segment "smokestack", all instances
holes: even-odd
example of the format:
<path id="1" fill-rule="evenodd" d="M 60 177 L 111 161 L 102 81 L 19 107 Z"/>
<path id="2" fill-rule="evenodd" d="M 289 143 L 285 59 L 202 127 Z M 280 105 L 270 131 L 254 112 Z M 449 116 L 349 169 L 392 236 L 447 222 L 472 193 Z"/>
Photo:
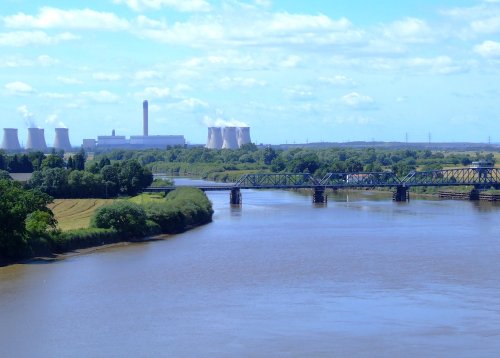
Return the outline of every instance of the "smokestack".
<path id="1" fill-rule="evenodd" d="M 143 136 L 148 136 L 148 102 L 149 101 L 145 100 L 143 102 Z"/>
<path id="2" fill-rule="evenodd" d="M 208 130 L 207 148 L 212 149 L 221 149 L 223 144 L 222 132 L 222 128 L 220 127 L 209 127 Z"/>
<path id="3" fill-rule="evenodd" d="M 17 150 L 21 149 L 18 138 L 18 129 L 14 128 L 5 128 L 3 129 L 4 133 L 1 148 L 2 149 L 10 151 Z"/>
<path id="4" fill-rule="evenodd" d="M 55 149 L 61 149 L 67 152 L 67 151 L 71 151 L 72 148 L 69 139 L 69 132 L 68 128 L 55 128 L 55 136 L 54 145 L 53 145 Z"/>
<path id="5" fill-rule="evenodd" d="M 226 127 L 224 128 L 223 129 L 223 143 L 222 148 L 225 149 L 238 149 L 237 133 L 236 128 L 237 127 Z"/>
<path id="6" fill-rule="evenodd" d="M 47 148 L 44 135 L 44 129 L 34 128 L 28 128 L 28 137 L 26 145 L 26 149 L 29 150 L 39 150 L 43 151 L 47 149 Z"/>
<path id="7" fill-rule="evenodd" d="M 248 127 L 242 127 L 238 128 L 238 145 L 241 149 L 241 146 L 247 144 L 251 143 L 250 134 L 250 128 Z"/>

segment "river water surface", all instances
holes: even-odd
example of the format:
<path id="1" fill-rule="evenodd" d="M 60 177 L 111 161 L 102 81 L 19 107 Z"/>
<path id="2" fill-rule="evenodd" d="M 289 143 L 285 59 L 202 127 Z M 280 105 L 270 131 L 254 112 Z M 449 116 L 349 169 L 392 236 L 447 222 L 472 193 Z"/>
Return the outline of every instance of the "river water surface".
<path id="1" fill-rule="evenodd" d="M 162 241 L 112 247 L 50 263 L 33 263 L 0 268 L 0 356 L 75 356 L 268 357 L 286 356 L 307 357 L 374 357 L 443 356 L 460 357 L 499 356 L 500 349 L 500 205 L 463 201 L 413 200 L 409 203 L 394 203 L 387 194 L 362 193 L 330 195 L 327 206 L 313 206 L 310 196 L 286 191 L 251 191 L 244 191 L 242 208 L 230 208 L 228 192 L 213 192 L 208 194 L 214 205 L 214 221 L 207 225 Z"/>

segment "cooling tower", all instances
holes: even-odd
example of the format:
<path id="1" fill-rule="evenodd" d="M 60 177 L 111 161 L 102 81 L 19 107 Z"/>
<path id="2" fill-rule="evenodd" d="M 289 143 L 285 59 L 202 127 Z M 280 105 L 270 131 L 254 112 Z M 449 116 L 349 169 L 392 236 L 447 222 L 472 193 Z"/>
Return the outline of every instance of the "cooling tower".
<path id="1" fill-rule="evenodd" d="M 237 127 L 224 127 L 222 133 L 223 131 L 223 141 L 222 148 L 225 149 L 238 149 L 237 131 Z"/>
<path id="2" fill-rule="evenodd" d="M 4 132 L 2 144 L 1 149 L 8 150 L 8 151 L 21 149 L 18 138 L 18 129 L 14 128 L 4 128 Z"/>
<path id="3" fill-rule="evenodd" d="M 26 149 L 29 150 L 39 150 L 43 151 L 47 149 L 47 148 L 44 135 L 44 129 L 34 128 L 28 128 L 28 137 L 26 145 Z"/>
<path id="4" fill-rule="evenodd" d="M 247 144 L 251 143 L 250 134 L 250 128 L 248 127 L 242 127 L 238 128 L 238 145 L 241 149 L 241 146 Z"/>
<path id="5" fill-rule="evenodd" d="M 208 130 L 207 148 L 212 149 L 221 149 L 223 144 L 222 133 L 222 128 L 220 127 L 209 127 Z"/>
<path id="6" fill-rule="evenodd" d="M 145 100 L 143 102 L 143 136 L 148 136 L 148 102 L 149 101 Z"/>
<path id="7" fill-rule="evenodd" d="M 72 149 L 69 139 L 69 133 L 68 128 L 55 128 L 55 138 L 53 147 L 56 149 L 61 149 L 67 152 L 72 150 L 70 149 Z"/>

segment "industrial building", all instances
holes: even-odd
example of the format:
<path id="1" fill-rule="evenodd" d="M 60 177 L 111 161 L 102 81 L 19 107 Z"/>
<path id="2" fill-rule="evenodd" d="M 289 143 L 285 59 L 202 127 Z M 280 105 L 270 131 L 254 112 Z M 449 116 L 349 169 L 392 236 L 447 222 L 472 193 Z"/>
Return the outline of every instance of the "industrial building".
<path id="1" fill-rule="evenodd" d="M 206 147 L 210 149 L 237 149 L 246 144 L 251 143 L 250 132 L 250 127 L 208 127 L 208 134 L 207 143 Z"/>
<path id="2" fill-rule="evenodd" d="M 16 151 L 21 149 L 18 138 L 18 129 L 16 128 L 4 128 L 3 138 L 1 148 L 2 149 L 10 151 Z"/>
<path id="3" fill-rule="evenodd" d="M 145 149 L 154 148 L 163 149 L 169 146 L 184 146 L 186 142 L 183 135 L 149 135 L 148 101 L 144 99 L 143 106 L 143 135 L 138 135 L 130 136 L 129 140 L 125 136 L 117 135 L 113 129 L 111 136 L 102 135 L 97 137 L 97 140 L 91 139 L 83 139 L 83 147 L 85 150 L 92 151 L 102 149 L 111 149 L 115 148 L 132 149 Z"/>

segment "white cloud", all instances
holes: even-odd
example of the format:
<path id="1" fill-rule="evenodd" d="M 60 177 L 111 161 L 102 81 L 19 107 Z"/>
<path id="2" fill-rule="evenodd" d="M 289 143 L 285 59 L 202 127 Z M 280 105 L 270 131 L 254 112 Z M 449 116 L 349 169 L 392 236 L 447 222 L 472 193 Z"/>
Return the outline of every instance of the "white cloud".
<path id="1" fill-rule="evenodd" d="M 41 55 L 37 57 L 37 62 L 42 66 L 46 67 L 54 65 L 59 63 L 59 60 L 53 58 L 47 55 Z"/>
<path id="2" fill-rule="evenodd" d="M 15 94 L 29 94 L 34 92 L 34 90 L 31 85 L 28 84 L 24 82 L 19 81 L 16 81 L 8 83 L 4 86 L 10 93 Z"/>
<path id="3" fill-rule="evenodd" d="M 80 80 L 73 77 L 59 76 L 58 77 L 57 75 L 56 80 L 64 84 L 73 85 L 79 85 L 84 83 Z"/>
<path id="4" fill-rule="evenodd" d="M 8 16 L 3 18 L 4 23 L 7 28 L 26 28 L 49 29 L 57 28 L 76 29 L 90 29 L 111 30 L 115 31 L 128 29 L 130 25 L 128 21 L 120 18 L 113 13 L 107 12 L 100 12 L 89 9 L 82 9 L 66 10 L 50 7 L 42 7 L 39 11 L 38 15 L 34 16 L 25 14 L 21 12 L 15 15 Z"/>
<path id="5" fill-rule="evenodd" d="M 468 68 L 455 63 L 450 57 L 446 56 L 436 56 L 438 57 L 428 58 L 419 57 L 413 58 L 407 61 L 407 65 L 413 68 L 418 68 L 423 69 L 431 73 L 436 74 L 451 74 L 465 71 Z"/>
<path id="6" fill-rule="evenodd" d="M 243 87 L 247 88 L 258 87 L 262 87 L 267 85 L 267 81 L 259 80 L 254 78 L 238 77 L 223 77 L 219 82 L 219 83 L 222 88 Z"/>
<path id="7" fill-rule="evenodd" d="M 167 105 L 167 109 L 173 109 L 182 111 L 191 112 L 202 111 L 208 108 L 209 108 L 209 104 L 205 101 L 194 98 L 187 98 L 180 101 L 181 102 L 171 103 Z"/>
<path id="8" fill-rule="evenodd" d="M 375 104 L 375 102 L 372 97 L 371 97 L 367 95 L 363 95 L 356 92 L 352 92 L 348 94 L 341 97 L 340 101 L 345 105 L 352 108 L 357 109 L 373 109 Z"/>
<path id="9" fill-rule="evenodd" d="M 297 67 L 302 60 L 300 56 L 294 55 L 289 55 L 291 56 L 287 56 L 284 60 L 280 62 L 280 66 L 286 68 L 293 68 Z"/>
<path id="10" fill-rule="evenodd" d="M 141 70 L 143 71 L 138 71 L 134 73 L 133 78 L 136 80 L 144 80 L 160 78 L 162 75 L 160 72 L 152 70 Z"/>
<path id="11" fill-rule="evenodd" d="M 423 20 L 415 18 L 405 18 L 405 19 L 394 22 L 388 26 L 385 26 L 384 31 L 385 36 L 391 39 L 396 41 L 400 41 L 404 43 L 416 43 L 429 42 L 434 40 L 435 35 L 427 23 Z"/>
<path id="12" fill-rule="evenodd" d="M 42 97 L 52 99 L 67 99 L 72 97 L 72 95 L 66 93 L 50 92 L 40 93 L 41 98 Z"/>
<path id="13" fill-rule="evenodd" d="M 139 97 L 144 98 L 165 98 L 172 97 L 172 92 L 170 88 L 163 87 L 146 87 L 142 93 L 138 94 Z"/>
<path id="14" fill-rule="evenodd" d="M 482 44 L 474 46 L 474 51 L 483 57 L 488 58 L 500 58 L 500 43 L 494 41 L 488 40 L 481 43 Z"/>
<path id="15" fill-rule="evenodd" d="M 292 100 L 303 101 L 305 101 L 310 100 L 315 98 L 315 96 L 311 88 L 307 86 L 303 86 L 297 85 L 292 87 L 284 89 L 284 92 L 287 97 Z"/>
<path id="16" fill-rule="evenodd" d="M 203 118 L 203 124 L 208 127 L 214 127 L 212 126 L 219 127 L 249 127 L 249 125 L 244 122 L 238 120 L 232 119 L 226 119 L 222 118 L 221 114 L 219 114 L 214 118 L 210 116 L 206 115 Z"/>
<path id="17" fill-rule="evenodd" d="M 98 72 L 93 74 L 92 73 L 92 78 L 99 81 L 117 81 L 121 79 L 122 78 L 121 75 L 120 75 L 116 73 L 112 73 Z"/>
<path id="18" fill-rule="evenodd" d="M 473 31 L 478 33 L 487 34 L 497 33 L 500 32 L 500 16 L 493 16 L 485 19 L 477 20 L 473 21 L 470 25 Z"/>
<path id="19" fill-rule="evenodd" d="M 336 75 L 332 77 L 328 77 L 324 76 L 319 78 L 319 82 L 324 83 L 335 86 L 356 86 L 356 83 L 353 79 L 343 75 Z"/>
<path id="20" fill-rule="evenodd" d="M 100 90 L 102 91 L 86 92 L 82 92 L 82 96 L 89 99 L 94 102 L 99 103 L 117 103 L 119 100 L 119 96 L 110 92 L 105 90 Z"/>
<path id="21" fill-rule="evenodd" d="M 0 33 L 0 46 L 21 47 L 32 45 L 52 45 L 57 44 L 63 41 L 69 41 L 79 39 L 79 37 L 74 35 L 70 33 L 62 33 L 51 36 L 46 33 L 42 31 L 16 31 L 12 32 L 8 32 Z"/>
<path id="22" fill-rule="evenodd" d="M 205 12 L 210 11 L 211 8 L 209 2 L 205 0 L 112 0 L 116 4 L 124 4 L 126 5 L 135 11 L 141 11 L 149 9 L 159 10 L 165 7 L 169 7 L 182 12 Z"/>

